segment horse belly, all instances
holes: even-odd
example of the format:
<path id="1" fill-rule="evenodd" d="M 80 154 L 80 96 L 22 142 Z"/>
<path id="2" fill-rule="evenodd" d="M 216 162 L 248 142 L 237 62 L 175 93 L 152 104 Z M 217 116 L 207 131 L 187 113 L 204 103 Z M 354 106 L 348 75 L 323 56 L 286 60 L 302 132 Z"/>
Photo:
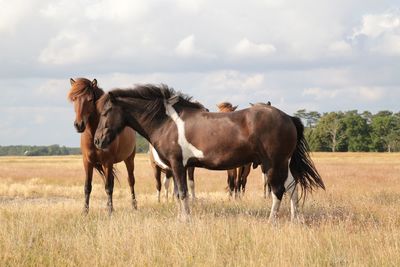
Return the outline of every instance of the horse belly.
<path id="1" fill-rule="evenodd" d="M 249 163 L 253 161 L 253 157 L 249 151 L 250 150 L 244 151 L 239 151 L 234 150 L 218 153 L 205 153 L 204 158 L 196 159 L 195 162 L 196 167 L 201 167 L 213 170 L 224 170 L 239 167 L 245 164 Z"/>

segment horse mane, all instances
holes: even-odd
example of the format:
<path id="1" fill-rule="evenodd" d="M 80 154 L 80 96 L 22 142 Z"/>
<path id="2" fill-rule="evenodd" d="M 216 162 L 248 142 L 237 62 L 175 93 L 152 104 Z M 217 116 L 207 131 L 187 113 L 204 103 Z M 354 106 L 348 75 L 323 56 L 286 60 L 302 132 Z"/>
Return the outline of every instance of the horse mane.
<path id="1" fill-rule="evenodd" d="M 182 93 L 176 91 L 172 88 L 164 84 L 157 85 L 151 84 L 145 84 L 141 85 L 137 85 L 133 88 L 121 89 L 117 88 L 112 90 L 107 94 L 100 98 L 98 102 L 98 108 L 101 109 L 106 103 L 110 98 L 110 93 L 116 98 L 125 102 L 129 102 L 129 99 L 136 99 L 147 100 L 148 102 L 146 105 L 146 113 L 143 115 L 154 117 L 160 112 L 165 113 L 164 101 L 169 100 L 173 98 L 177 98 L 177 102 L 173 105 L 178 108 L 181 107 L 190 107 L 188 108 L 207 110 L 202 104 L 196 101 L 192 101 L 192 97 Z M 177 110 L 178 114 L 180 112 Z"/>
<path id="2" fill-rule="evenodd" d="M 69 101 L 73 102 L 73 99 L 81 97 L 85 95 L 88 95 L 93 93 L 95 99 L 93 100 L 97 101 L 103 94 L 104 96 L 104 91 L 100 88 L 96 86 L 93 87 L 92 82 L 89 80 L 85 78 L 77 78 L 70 91 L 69 92 L 67 97 Z"/>
<path id="3" fill-rule="evenodd" d="M 238 106 L 234 106 L 229 102 L 222 102 L 218 104 L 217 105 L 217 106 L 220 112 L 230 112 L 235 111 Z"/>

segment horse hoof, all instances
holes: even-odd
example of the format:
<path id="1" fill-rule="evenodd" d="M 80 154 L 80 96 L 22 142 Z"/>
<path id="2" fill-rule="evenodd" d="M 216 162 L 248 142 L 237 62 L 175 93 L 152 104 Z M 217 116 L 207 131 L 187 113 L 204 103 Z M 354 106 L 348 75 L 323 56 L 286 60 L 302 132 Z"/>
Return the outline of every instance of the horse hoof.
<path id="1" fill-rule="evenodd" d="M 82 210 L 82 215 L 84 216 L 88 215 L 89 211 L 89 208 L 88 207 L 84 207 Z"/>
<path id="2" fill-rule="evenodd" d="M 135 210 L 137 210 L 137 202 L 138 201 L 134 200 L 132 202 L 132 208 Z"/>

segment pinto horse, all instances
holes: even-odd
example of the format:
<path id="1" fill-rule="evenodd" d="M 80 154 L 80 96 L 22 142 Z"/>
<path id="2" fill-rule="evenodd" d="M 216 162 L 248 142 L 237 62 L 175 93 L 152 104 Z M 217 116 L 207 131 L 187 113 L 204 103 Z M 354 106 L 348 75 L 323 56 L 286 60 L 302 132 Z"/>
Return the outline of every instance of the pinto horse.
<path id="1" fill-rule="evenodd" d="M 186 167 L 201 167 L 216 170 L 227 170 L 251 163 L 255 166 L 260 165 L 263 173 L 268 179 L 268 183 L 271 187 L 273 202 L 269 218 L 272 222 L 276 220 L 281 201 L 284 193 L 288 192 L 291 197 L 291 217 L 293 221 L 299 216 L 297 211 L 298 201 L 296 186 L 299 185 L 305 196 L 306 192 L 318 187 L 324 188 L 323 182 L 308 154 L 308 146 L 303 134 L 304 128 L 300 119 L 290 116 L 274 107 L 255 106 L 235 112 L 221 113 L 206 112 L 201 104 L 191 102 L 189 97 L 180 94 L 164 85 L 138 85 L 134 89 L 128 90 L 115 89 L 104 96 L 98 101 L 98 107 L 101 112 L 99 123 L 95 135 L 95 146 L 100 149 L 106 149 L 123 129 L 127 126 L 131 127 L 147 139 L 157 151 L 161 160 L 171 167 L 174 178 L 177 183 L 182 218 L 188 220 L 190 214 L 186 173 Z M 230 132 L 230 137 L 226 138 L 226 132 Z"/>
<path id="2" fill-rule="evenodd" d="M 171 168 L 164 163 L 159 157 L 157 152 L 154 147 L 150 145 L 149 147 L 149 151 L 150 163 L 153 169 L 153 172 L 156 180 L 157 198 L 160 203 L 161 183 L 161 174 L 164 173 L 164 178 L 163 182 L 165 191 L 166 200 L 168 200 L 169 188 L 170 181 L 173 176 Z M 194 171 L 194 167 L 187 167 L 187 174 L 189 183 L 189 187 L 191 195 L 193 200 L 195 200 L 195 194 Z M 175 182 L 174 185 L 174 194 L 177 195 L 177 187 Z"/>
<path id="3" fill-rule="evenodd" d="M 81 133 L 81 141 L 80 145 L 83 158 L 83 163 L 86 176 L 84 188 L 85 198 L 85 202 L 83 212 L 88 214 L 89 208 L 89 202 L 92 186 L 93 168 L 96 169 L 105 181 L 105 188 L 108 198 L 107 207 L 110 215 L 113 210 L 113 203 L 112 198 L 114 183 L 114 173 L 113 164 L 124 160 L 128 174 L 128 180 L 131 192 L 133 208 L 137 209 L 134 187 L 135 182 L 134 171 L 135 143 L 135 132 L 129 127 L 122 129 L 110 145 L 107 150 L 100 150 L 95 148 L 94 141 L 94 136 L 99 120 L 99 114 L 96 108 L 96 103 L 105 92 L 97 86 L 97 80 L 90 81 L 84 78 L 79 78 L 75 80 L 70 78 L 71 88 L 68 94 L 68 99 L 73 102 L 76 115 L 74 125 L 78 133 Z"/>
<path id="4" fill-rule="evenodd" d="M 228 177 L 227 179 L 229 191 L 229 195 L 232 196 L 233 192 L 235 193 L 235 197 L 237 197 L 241 192 L 244 194 L 247 181 L 247 178 L 250 172 L 251 167 L 251 163 L 249 163 L 236 169 L 236 168 L 228 170 L 227 171 Z M 217 105 L 219 112 L 232 112 L 236 110 L 238 106 L 233 106 L 231 103 L 227 102 L 222 102 Z"/>

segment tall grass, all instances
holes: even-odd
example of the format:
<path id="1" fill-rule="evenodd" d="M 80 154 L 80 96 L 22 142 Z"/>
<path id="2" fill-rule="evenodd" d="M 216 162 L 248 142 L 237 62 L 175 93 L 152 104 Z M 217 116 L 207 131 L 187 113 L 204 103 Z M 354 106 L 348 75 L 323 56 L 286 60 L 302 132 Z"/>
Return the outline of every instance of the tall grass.
<path id="1" fill-rule="evenodd" d="M 226 177 L 225 173 L 197 169 L 195 176 L 199 200 L 192 204 L 192 220 L 188 223 L 181 223 L 176 219 L 177 207 L 173 201 L 157 203 L 154 182 L 146 155 L 139 155 L 136 160 L 136 185 L 139 208 L 135 211 L 131 210 L 129 191 L 125 177 L 126 173 L 122 164 L 118 165 L 120 181 L 116 183 L 114 198 L 115 213 L 109 218 L 106 211 L 106 197 L 101 179 L 95 179 L 89 215 L 82 217 L 83 197 L 83 173 L 80 157 L 34 158 L 0 158 L 0 266 L 111 266 L 256 266 L 266 265 L 277 266 L 400 266 L 400 155 L 364 153 L 332 154 L 319 153 L 312 156 L 326 184 L 327 190 L 311 194 L 302 208 L 304 224 L 291 224 L 287 198 L 283 203 L 278 225 L 274 226 L 267 223 L 271 202 L 262 198 L 261 174 L 259 170 L 252 170 L 246 195 L 241 201 L 229 200 L 225 191 Z"/>

